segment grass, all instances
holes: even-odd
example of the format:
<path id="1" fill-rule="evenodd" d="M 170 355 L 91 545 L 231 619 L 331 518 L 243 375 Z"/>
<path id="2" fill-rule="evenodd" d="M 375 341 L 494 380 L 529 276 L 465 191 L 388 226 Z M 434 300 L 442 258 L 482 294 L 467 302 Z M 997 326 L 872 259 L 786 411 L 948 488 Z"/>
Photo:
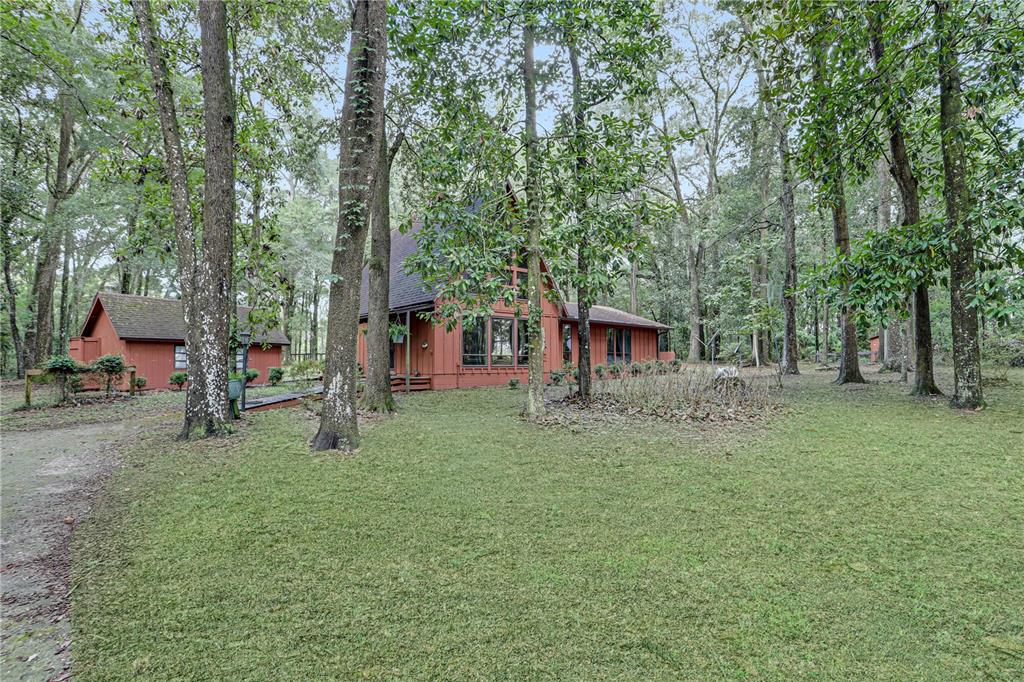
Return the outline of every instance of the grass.
<path id="1" fill-rule="evenodd" d="M 525 424 L 517 416 L 524 392 L 505 388 L 413 394 L 396 417 L 372 425 L 356 457 L 309 453 L 306 445 L 315 427 L 301 408 L 252 414 L 232 438 L 192 444 L 172 443 L 175 424 L 138 442 L 106 495 L 75 535 L 72 571 L 75 676 L 79 679 L 449 679 L 960 679 L 968 677 L 1021 678 L 1024 662 L 1024 373 L 1013 374 L 1011 385 L 988 390 L 991 408 L 975 413 L 953 413 L 941 402 L 909 400 L 892 383 L 837 389 L 821 373 L 787 382 L 785 414 L 756 429 L 693 432 L 666 426 L 584 432 Z"/>
<path id="2" fill-rule="evenodd" d="M 5 381 L 0 388 L 0 418 L 3 430 L 34 431 L 83 424 L 91 424 L 133 418 L 164 415 L 181 412 L 184 408 L 185 392 L 158 390 L 142 391 L 133 398 L 122 392 L 108 399 L 102 391 L 88 391 L 80 393 L 76 398 L 80 404 L 58 405 L 59 391 L 52 382 L 33 383 L 31 408 L 24 405 L 24 384 L 20 381 Z"/>

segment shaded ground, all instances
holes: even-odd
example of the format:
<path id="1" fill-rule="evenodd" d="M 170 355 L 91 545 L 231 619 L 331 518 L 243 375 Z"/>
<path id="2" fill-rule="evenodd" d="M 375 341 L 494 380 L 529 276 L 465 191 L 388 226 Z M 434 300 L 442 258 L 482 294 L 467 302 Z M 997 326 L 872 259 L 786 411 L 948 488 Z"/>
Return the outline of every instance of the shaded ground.
<path id="1" fill-rule="evenodd" d="M 109 446 L 131 429 L 123 421 L 112 424 L 81 425 L 39 432 L 4 432 L 2 440 L 0 526 L 2 530 L 2 633 L 3 660 L 0 664 L 0 678 L 7 680 L 65 679 L 70 666 L 70 626 L 68 618 L 68 542 L 74 526 L 89 509 L 92 496 L 102 480 L 115 467 L 116 459 Z"/>
<path id="2" fill-rule="evenodd" d="M 17 431 L 38 431 L 85 424 L 98 424 L 115 420 L 157 417 L 179 412 L 184 408 L 185 392 L 161 390 L 144 391 L 133 398 L 125 394 L 116 394 L 110 398 L 97 391 L 82 392 L 77 398 L 78 404 L 70 405 L 56 405 L 58 394 L 55 386 L 51 383 L 41 383 L 33 385 L 33 406 L 28 409 L 24 408 L 24 382 L 6 381 L 0 387 L 0 416 L 4 432 Z"/>
<path id="3" fill-rule="evenodd" d="M 1024 671 L 1024 372 L 986 393 L 991 406 L 979 412 L 951 412 L 942 400 L 910 400 L 900 385 L 870 371 L 871 385 L 834 387 L 829 373 L 805 370 L 804 376 L 783 381 L 784 412 L 760 425 L 741 427 L 610 423 L 583 428 L 539 427 L 519 419 L 524 392 L 505 388 L 413 394 L 396 417 L 376 422 L 355 456 L 308 452 L 315 423 L 305 408 L 254 413 L 230 439 L 174 444 L 167 433 L 144 433 L 73 540 L 75 675 L 81 679 L 525 679 L 1022 679 Z"/>

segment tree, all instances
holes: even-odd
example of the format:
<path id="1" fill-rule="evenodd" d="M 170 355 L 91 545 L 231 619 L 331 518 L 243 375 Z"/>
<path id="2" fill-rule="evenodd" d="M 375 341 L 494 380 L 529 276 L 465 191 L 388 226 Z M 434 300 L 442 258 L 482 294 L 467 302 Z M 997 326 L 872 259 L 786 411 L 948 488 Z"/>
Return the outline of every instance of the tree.
<path id="1" fill-rule="evenodd" d="M 871 53 L 880 84 L 884 88 L 882 97 L 889 105 L 883 107 L 884 117 L 888 130 L 888 143 L 890 154 L 890 173 L 896 183 L 900 196 L 903 217 L 902 225 L 909 229 L 922 221 L 919 193 L 919 183 L 912 167 L 905 140 L 903 124 L 897 110 L 904 105 L 897 93 L 892 92 L 887 81 L 887 67 L 882 31 L 884 18 L 885 4 L 879 2 L 878 11 L 869 16 L 871 32 Z M 926 278 L 914 287 L 912 308 L 914 320 L 915 359 L 915 377 L 912 395 L 942 395 L 934 380 L 929 295 L 929 283 Z"/>
<path id="2" fill-rule="evenodd" d="M 950 404 L 960 408 L 976 408 L 983 405 L 978 327 L 978 314 L 975 302 L 977 269 L 975 261 L 975 236 L 970 217 L 970 199 L 967 186 L 967 167 L 962 118 L 963 110 L 958 60 L 956 31 L 952 22 L 950 6 L 948 0 L 934 0 L 935 33 L 937 44 L 940 98 L 940 115 L 939 119 L 944 177 L 943 191 L 947 228 L 950 232 L 949 281 L 953 346 L 954 390 Z"/>
<path id="3" fill-rule="evenodd" d="M 373 185 L 378 176 L 383 117 L 385 73 L 387 54 L 387 9 L 385 0 L 356 0 L 353 9 L 341 125 L 341 148 L 339 156 L 339 200 L 337 232 L 334 247 L 328 316 L 328 335 L 324 379 L 324 395 L 319 428 L 311 443 L 314 450 L 354 449 L 359 438 L 356 408 L 356 355 L 362 258 L 371 210 Z"/>
<path id="4" fill-rule="evenodd" d="M 181 438 L 188 439 L 199 428 L 207 435 L 223 433 L 227 417 L 227 368 L 230 300 L 234 226 L 234 108 L 229 70 L 226 11 L 225 4 L 211 0 L 201 0 L 199 10 L 205 139 L 205 163 L 202 234 L 197 234 L 192 213 L 191 195 L 173 92 L 163 47 L 152 16 L 149 0 L 132 0 L 140 37 L 150 68 L 164 146 L 164 161 L 171 188 L 171 196 L 186 333 L 186 351 L 190 378 Z"/>
<path id="5" fill-rule="evenodd" d="M 389 327 L 390 269 L 391 254 L 390 193 L 390 177 L 393 161 L 404 140 L 404 132 L 400 130 L 389 148 L 385 124 L 382 119 L 379 147 L 379 168 L 374 189 L 374 203 L 372 215 L 371 251 L 368 266 L 368 288 L 367 351 L 366 383 L 363 395 L 363 405 L 367 410 L 385 413 L 394 411 L 395 405 L 391 390 L 390 350 L 391 336 Z"/>
<path id="6" fill-rule="evenodd" d="M 545 343 L 542 324 L 542 304 L 541 257 L 541 190 L 539 174 L 538 146 L 536 116 L 536 75 L 534 61 L 534 18 L 528 14 L 523 24 L 523 81 L 526 123 L 524 127 L 526 212 L 528 268 L 528 386 L 525 411 L 526 416 L 533 419 L 543 416 L 546 411 L 544 401 L 543 351 Z"/>

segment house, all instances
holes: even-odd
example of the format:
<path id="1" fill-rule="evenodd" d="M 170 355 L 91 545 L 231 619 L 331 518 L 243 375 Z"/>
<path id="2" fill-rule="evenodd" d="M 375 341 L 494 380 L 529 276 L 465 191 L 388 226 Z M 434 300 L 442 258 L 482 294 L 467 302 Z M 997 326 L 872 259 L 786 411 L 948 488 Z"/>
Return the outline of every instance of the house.
<path id="1" fill-rule="evenodd" d="M 79 362 L 88 363 L 100 356 L 109 354 L 122 355 L 126 363 L 137 367 L 137 375 L 147 378 L 146 388 L 169 388 L 169 376 L 176 371 L 188 371 L 184 343 L 185 329 L 183 307 L 181 300 L 139 296 L 100 291 L 95 296 L 84 323 L 80 336 L 70 339 L 68 354 Z M 254 330 L 250 343 L 247 366 L 260 372 L 257 382 L 265 381 L 270 367 L 279 367 L 282 363 L 282 347 L 291 344 L 282 331 L 276 328 L 268 332 Z M 249 308 L 237 307 L 238 320 L 248 320 Z M 241 368 L 241 351 L 235 359 L 237 368 Z"/>
<path id="2" fill-rule="evenodd" d="M 410 334 L 390 348 L 394 387 L 404 387 L 407 381 L 411 390 L 458 388 L 504 384 L 514 377 L 525 383 L 527 376 L 526 320 L 516 317 L 516 308 L 500 303 L 494 306 L 492 316 L 483 323 L 470 327 L 459 321 L 451 331 L 419 316 L 433 310 L 437 302 L 435 292 L 423 283 L 418 274 L 404 272 L 403 263 L 418 248 L 414 235 L 393 231 L 392 235 L 389 304 L 392 321 L 407 326 Z M 658 359 L 667 361 L 675 358 L 668 348 L 669 326 L 607 306 L 592 306 L 591 311 L 591 365 L 626 364 Z M 544 297 L 542 307 L 542 325 L 545 339 L 544 368 L 546 379 L 566 363 L 578 364 L 578 316 L 576 304 L 551 301 Z M 363 268 L 360 311 L 361 330 L 365 332 L 368 307 L 368 268 Z M 510 284 L 517 291 L 525 290 L 526 269 L 512 262 Z M 357 347 L 358 362 L 365 368 L 367 354 L 365 333 L 359 333 Z M 555 286 L 549 274 L 545 279 L 545 290 Z M 546 266 L 542 263 L 542 271 L 547 274 Z M 406 356 L 410 370 L 406 372 Z M 520 309 L 525 312 L 525 300 Z"/>

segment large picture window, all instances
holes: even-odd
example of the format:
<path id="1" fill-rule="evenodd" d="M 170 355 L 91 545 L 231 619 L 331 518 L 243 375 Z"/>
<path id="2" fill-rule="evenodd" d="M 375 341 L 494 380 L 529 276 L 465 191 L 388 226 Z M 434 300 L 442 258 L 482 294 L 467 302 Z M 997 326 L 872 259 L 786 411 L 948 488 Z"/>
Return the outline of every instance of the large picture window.
<path id="1" fill-rule="evenodd" d="M 607 328 L 607 364 L 610 365 L 615 364 L 617 359 L 616 350 L 616 341 L 618 332 L 622 331 L 614 328 Z"/>
<path id="2" fill-rule="evenodd" d="M 563 363 L 572 364 L 572 326 L 569 324 L 562 324 L 562 349 Z"/>
<path id="3" fill-rule="evenodd" d="M 508 318 L 492 318 L 491 325 L 491 364 L 498 366 L 509 366 L 513 364 L 513 320 Z"/>
<path id="4" fill-rule="evenodd" d="M 462 327 L 462 362 L 464 366 L 485 366 L 487 362 L 487 326 L 483 321 L 473 320 L 464 320 Z"/>
<path id="5" fill-rule="evenodd" d="M 174 350 L 174 368 L 177 370 L 183 370 L 187 369 L 187 357 L 185 345 L 175 345 Z"/>
<path id="6" fill-rule="evenodd" d="M 631 344 L 631 329 L 619 330 L 623 340 L 622 352 L 623 362 L 629 365 L 632 361 Z"/>

